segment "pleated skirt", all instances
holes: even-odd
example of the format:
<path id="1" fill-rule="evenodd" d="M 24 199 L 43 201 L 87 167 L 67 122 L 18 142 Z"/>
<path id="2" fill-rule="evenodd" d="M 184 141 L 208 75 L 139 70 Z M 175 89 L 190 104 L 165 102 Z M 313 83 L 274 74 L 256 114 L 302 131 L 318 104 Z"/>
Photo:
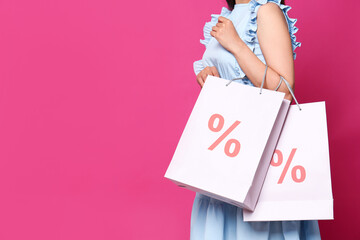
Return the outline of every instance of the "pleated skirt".
<path id="1" fill-rule="evenodd" d="M 193 205 L 191 219 L 191 223 L 190 240 L 275 240 L 317 240 L 321 239 L 318 223 L 317 221 L 280 221 L 258 222 L 244 222 L 243 220 L 242 209 L 233 205 L 209 197 L 199 193 L 196 194 Z"/>

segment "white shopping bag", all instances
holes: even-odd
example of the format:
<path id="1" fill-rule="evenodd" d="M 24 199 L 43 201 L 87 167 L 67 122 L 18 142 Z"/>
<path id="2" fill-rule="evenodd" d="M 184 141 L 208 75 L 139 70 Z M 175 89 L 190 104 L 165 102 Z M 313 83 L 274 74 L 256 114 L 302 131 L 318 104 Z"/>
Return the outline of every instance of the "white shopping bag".
<path id="1" fill-rule="evenodd" d="M 246 211 L 243 212 L 245 221 L 301 220 L 310 220 L 333 219 L 333 200 L 331 184 L 327 127 L 325 102 L 300 104 L 301 110 L 295 105 L 291 105 L 272 160 L 256 207 L 254 212 Z"/>
<path id="2" fill-rule="evenodd" d="M 165 176 L 180 186 L 238 206 L 252 210 L 254 209 L 274 150 L 285 118 L 288 110 L 290 101 L 284 99 L 284 93 L 264 89 L 260 95 L 260 88 L 236 83 L 227 86 L 228 80 L 215 77 L 208 76 L 186 125 Z"/>

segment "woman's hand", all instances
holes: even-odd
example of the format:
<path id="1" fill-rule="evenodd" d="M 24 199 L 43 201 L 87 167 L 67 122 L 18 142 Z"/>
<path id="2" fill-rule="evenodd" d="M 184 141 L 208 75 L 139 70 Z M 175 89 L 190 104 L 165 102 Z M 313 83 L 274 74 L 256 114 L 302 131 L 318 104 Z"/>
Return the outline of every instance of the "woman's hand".
<path id="1" fill-rule="evenodd" d="M 233 53 L 235 50 L 238 43 L 242 41 L 237 32 L 231 20 L 228 19 L 224 17 L 220 16 L 218 19 L 218 23 L 213 27 L 211 32 L 210 33 L 222 46 L 230 52 Z"/>
<path id="2" fill-rule="evenodd" d="M 208 75 L 219 77 L 220 77 L 218 72 L 216 68 L 217 67 L 205 67 L 196 77 L 197 82 L 199 83 L 202 88 Z"/>

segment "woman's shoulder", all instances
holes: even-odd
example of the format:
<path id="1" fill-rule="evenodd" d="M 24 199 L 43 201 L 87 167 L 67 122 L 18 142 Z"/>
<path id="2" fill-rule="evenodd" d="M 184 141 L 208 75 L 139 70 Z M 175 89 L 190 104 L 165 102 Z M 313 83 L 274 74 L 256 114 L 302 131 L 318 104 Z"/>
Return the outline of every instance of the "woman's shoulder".
<path id="1" fill-rule="evenodd" d="M 268 14 L 271 13 L 277 13 L 282 12 L 281 6 L 277 2 L 271 1 L 270 0 L 263 4 L 258 4 L 259 8 L 257 15 L 259 16 L 260 15 L 264 13 Z M 258 6 L 256 4 L 252 6 L 256 6 L 254 7 Z"/>
<path id="2" fill-rule="evenodd" d="M 298 19 L 290 18 L 288 12 L 291 8 L 289 5 L 281 4 L 281 0 L 251 0 L 249 3 L 250 16 L 250 20 L 247 25 L 246 36 L 247 36 L 245 40 L 249 46 L 254 45 L 255 41 L 257 37 L 256 35 L 257 29 L 257 18 L 263 15 L 268 15 L 270 14 L 275 16 L 278 15 L 283 14 L 286 20 L 287 26 L 288 24 L 288 29 L 291 39 L 293 51 L 293 56 L 296 60 L 296 56 L 295 49 L 301 46 L 301 43 L 296 41 L 295 33 L 299 30 L 295 25 Z"/>
<path id="3" fill-rule="evenodd" d="M 248 9 L 250 12 L 249 18 L 246 23 L 241 37 L 243 40 L 253 52 L 255 49 L 257 38 L 257 21 L 259 9 L 262 8 L 261 12 L 279 12 L 279 8 L 285 17 L 288 27 L 289 33 L 291 38 L 293 51 L 293 56 L 295 60 L 296 57 L 295 49 L 301 46 L 301 43 L 296 41 L 295 33 L 299 30 L 295 25 L 298 19 L 290 18 L 287 12 L 292 8 L 287 5 L 281 4 L 281 0 L 251 0 L 248 4 Z M 212 27 L 215 26 L 218 21 L 219 16 L 229 17 L 232 11 L 226 8 L 227 7 L 222 7 L 220 14 L 211 14 L 211 20 L 205 23 L 203 30 L 204 35 L 204 39 L 201 39 L 200 42 L 207 47 L 212 37 L 209 33 L 212 31 Z"/>

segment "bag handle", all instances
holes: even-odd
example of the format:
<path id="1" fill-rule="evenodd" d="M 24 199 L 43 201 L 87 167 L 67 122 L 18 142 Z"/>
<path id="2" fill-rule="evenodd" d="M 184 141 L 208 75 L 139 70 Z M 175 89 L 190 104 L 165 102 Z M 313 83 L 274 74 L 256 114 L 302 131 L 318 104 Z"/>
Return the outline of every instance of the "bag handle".
<path id="1" fill-rule="evenodd" d="M 265 67 L 265 71 L 262 82 L 260 89 L 260 94 L 262 94 L 262 91 L 265 80 L 266 75 L 268 67 L 267 64 L 265 64 L 266 68 Z"/>
<path id="2" fill-rule="evenodd" d="M 280 81 L 278 85 L 275 90 L 276 91 L 278 90 L 282 82 L 283 81 L 284 81 L 290 93 L 294 99 L 296 103 L 299 108 L 300 112 L 302 110 L 296 98 L 290 85 L 287 80 L 280 75 Z M 262 90 L 264 85 L 265 80 L 268 67 L 268 65 L 266 64 L 264 65 L 266 66 L 263 78 L 260 89 L 260 94 L 262 94 Z M 226 85 L 227 86 L 233 81 L 238 79 L 242 79 L 246 77 L 242 77 L 240 78 L 235 78 L 229 81 Z"/>
<path id="3" fill-rule="evenodd" d="M 232 81 L 237 80 L 243 79 L 246 77 L 241 77 L 239 78 L 235 78 L 231 80 L 229 80 L 229 82 L 225 85 L 228 86 Z"/>
<path id="4" fill-rule="evenodd" d="M 283 81 L 284 81 L 290 93 L 294 99 L 300 111 L 302 110 L 298 102 L 292 89 L 290 85 L 286 79 L 280 75 L 280 81 L 278 85 L 274 91 L 277 91 L 279 88 L 282 82 Z M 265 63 L 265 67 L 266 66 L 264 75 L 262 83 L 260 89 L 260 93 L 261 95 L 262 91 L 264 83 L 267 70 L 268 67 Z"/>

